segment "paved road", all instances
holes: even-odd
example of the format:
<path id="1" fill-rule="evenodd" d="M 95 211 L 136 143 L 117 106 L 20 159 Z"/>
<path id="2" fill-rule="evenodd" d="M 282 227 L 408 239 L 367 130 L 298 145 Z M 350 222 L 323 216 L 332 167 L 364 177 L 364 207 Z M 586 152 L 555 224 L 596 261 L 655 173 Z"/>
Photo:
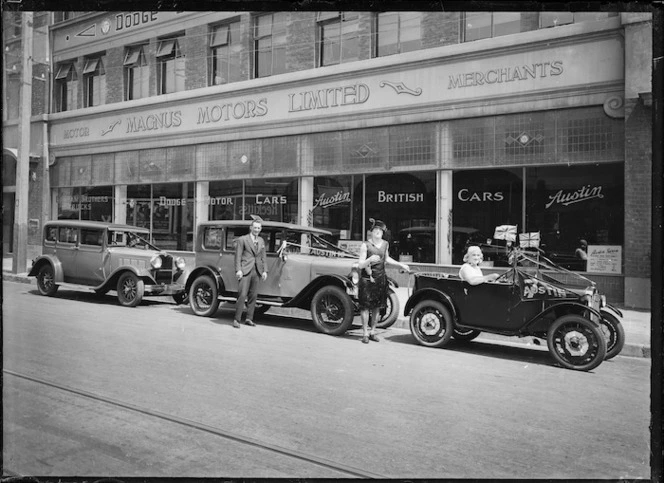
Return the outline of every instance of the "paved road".
<path id="1" fill-rule="evenodd" d="M 222 309 L 212 318 L 194 317 L 189 308 L 161 302 L 146 302 L 134 309 L 118 307 L 112 294 L 103 296 L 61 289 L 55 298 L 39 297 L 33 285 L 5 282 L 3 312 L 3 453 L 5 474 L 50 476 L 331 477 L 367 476 L 397 478 L 649 478 L 649 360 L 617 356 L 589 374 L 557 368 L 545 350 L 482 343 L 451 346 L 448 350 L 421 348 L 404 329 L 385 331 L 381 343 L 360 344 L 358 329 L 338 338 L 316 333 L 309 321 L 266 315 L 255 328 L 232 329 L 232 311 Z"/>

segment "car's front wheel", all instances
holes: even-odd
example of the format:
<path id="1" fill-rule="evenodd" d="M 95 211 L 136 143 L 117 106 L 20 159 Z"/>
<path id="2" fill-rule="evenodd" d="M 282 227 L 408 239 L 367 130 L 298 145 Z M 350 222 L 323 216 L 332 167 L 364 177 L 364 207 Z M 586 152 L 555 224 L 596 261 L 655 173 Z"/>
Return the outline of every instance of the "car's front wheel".
<path id="1" fill-rule="evenodd" d="M 387 306 L 384 312 L 382 310 L 380 313 L 380 317 L 376 325 L 378 328 L 385 329 L 390 327 L 397 321 L 399 314 L 400 309 L 400 305 L 398 297 L 396 293 L 392 289 L 388 289 Z"/>
<path id="2" fill-rule="evenodd" d="M 452 336 L 453 328 L 453 324 L 452 317 L 448 309 L 440 302 L 433 300 L 423 300 L 416 305 L 411 314 L 410 319 L 410 330 L 415 339 L 422 345 L 430 347 L 442 347 L 446 345 Z"/>
<path id="3" fill-rule="evenodd" d="M 37 286 L 40 294 L 47 296 L 53 296 L 57 291 L 59 286 L 55 283 L 55 279 L 53 267 L 49 264 L 46 264 L 40 268 L 37 277 Z"/>
<path id="4" fill-rule="evenodd" d="M 600 326 L 607 342 L 607 352 L 604 360 L 608 360 L 618 355 L 624 347 L 625 341 L 625 333 L 621 323 L 615 316 L 605 311 L 601 311 L 602 320 L 600 322 Z"/>
<path id="5" fill-rule="evenodd" d="M 554 321 L 548 331 L 547 336 L 548 349 L 558 363 L 566 368 L 575 370 L 588 371 L 598 367 L 606 356 L 606 341 L 600 329 L 596 328 L 592 322 L 578 315 L 569 314 L 561 317 Z"/>
<path id="6" fill-rule="evenodd" d="M 452 336 L 456 340 L 463 342 L 468 342 L 473 340 L 478 337 L 481 333 L 481 331 L 470 329 L 454 328 Z"/>
<path id="7" fill-rule="evenodd" d="M 117 296 L 119 301 L 122 306 L 131 307 L 137 306 L 142 300 L 144 292 L 144 281 L 131 272 L 126 272 L 118 278 L 117 291 Z"/>
<path id="8" fill-rule="evenodd" d="M 351 300 L 344 290 L 335 286 L 327 286 L 322 288 L 313 296 L 311 304 L 311 313 L 314 324 L 318 330 L 326 334 L 333 335 L 341 335 L 351 326 L 354 316 L 354 308 Z"/>
<path id="9" fill-rule="evenodd" d="M 189 301 L 192 311 L 199 316 L 211 316 L 216 313 L 219 305 L 218 294 L 218 288 L 216 283 L 212 277 L 205 275 L 197 278 L 191 285 L 189 293 Z"/>

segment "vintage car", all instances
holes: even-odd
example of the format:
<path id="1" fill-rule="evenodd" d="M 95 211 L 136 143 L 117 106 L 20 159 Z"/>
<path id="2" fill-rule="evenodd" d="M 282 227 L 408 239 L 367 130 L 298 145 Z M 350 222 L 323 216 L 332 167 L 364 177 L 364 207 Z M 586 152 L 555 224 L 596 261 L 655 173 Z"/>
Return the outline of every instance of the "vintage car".
<path id="1" fill-rule="evenodd" d="M 34 259 L 29 275 L 36 277 L 38 290 L 42 295 L 51 296 L 56 293 L 60 284 L 76 285 L 80 288 L 92 289 L 99 294 L 104 294 L 111 290 L 116 290 L 120 305 L 131 307 L 139 305 L 144 295 L 171 295 L 177 303 L 182 303 L 186 297 L 184 283 L 188 274 L 185 269 L 185 261 L 180 257 L 175 257 L 158 249 L 148 241 L 150 231 L 133 226 L 92 221 L 60 220 L 45 223 L 43 231 L 42 255 Z"/>
<path id="2" fill-rule="evenodd" d="M 263 221 L 260 236 L 265 240 L 269 278 L 258 286 L 256 313 L 261 315 L 272 307 L 297 308 L 310 310 L 314 324 L 321 332 L 332 335 L 341 335 L 351 326 L 358 311 L 357 301 L 359 274 L 357 267 L 357 256 L 339 248 L 328 240 L 332 233 L 325 230 L 273 221 Z M 216 313 L 220 302 L 236 302 L 239 283 L 235 276 L 235 239 L 248 233 L 251 220 L 239 221 L 210 221 L 199 224 L 195 252 L 195 265 L 186 283 L 191 310 L 197 315 L 208 317 Z M 384 328 L 391 326 L 397 319 L 399 312 L 399 302 L 395 291 L 390 287 L 387 308 L 381 316 L 377 326 Z M 391 287 L 396 287 L 396 283 L 390 279 Z"/>
<path id="3" fill-rule="evenodd" d="M 625 341 L 624 331 L 618 317 L 623 317 L 619 310 L 609 305 L 591 280 L 556 265 L 546 258 L 516 249 L 511 256 L 513 266 L 495 281 L 473 286 L 454 275 L 415 273 L 414 290 L 405 307 L 404 314 L 410 317 L 410 330 L 417 342 L 429 347 L 444 347 L 453 336 L 456 340 L 467 341 L 474 339 L 482 332 L 521 337 L 530 336 L 547 341 L 548 349 L 556 361 L 565 368 L 588 371 L 596 367 L 604 360 L 614 357 L 621 351 Z"/>

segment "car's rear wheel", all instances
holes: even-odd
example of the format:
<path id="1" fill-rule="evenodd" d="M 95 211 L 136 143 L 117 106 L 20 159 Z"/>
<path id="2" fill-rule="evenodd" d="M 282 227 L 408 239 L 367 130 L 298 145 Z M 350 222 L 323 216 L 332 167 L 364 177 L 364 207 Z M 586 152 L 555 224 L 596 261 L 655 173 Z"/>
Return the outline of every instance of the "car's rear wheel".
<path id="1" fill-rule="evenodd" d="M 398 297 L 396 293 L 392 289 L 388 289 L 387 305 L 385 310 L 380 312 L 379 319 L 376 325 L 378 328 L 385 329 L 390 327 L 397 321 L 399 314 L 400 309 L 400 305 Z"/>
<path id="2" fill-rule="evenodd" d="M 55 283 L 55 279 L 53 267 L 49 264 L 46 264 L 40 268 L 37 277 L 37 284 L 38 290 L 41 294 L 46 296 L 50 296 L 54 295 L 57 291 L 59 286 Z"/>
<path id="3" fill-rule="evenodd" d="M 606 356 L 606 341 L 601 331 L 590 321 L 578 315 L 569 314 L 561 317 L 554 321 L 548 331 L 547 336 L 548 349 L 558 363 L 566 368 L 575 370 L 588 371 L 598 367 Z"/>
<path id="4" fill-rule="evenodd" d="M 351 300 L 345 291 L 335 286 L 327 286 L 322 288 L 313 296 L 311 304 L 311 313 L 314 324 L 318 330 L 326 334 L 333 335 L 341 335 L 351 326 L 354 316 L 354 308 Z"/>
<path id="5" fill-rule="evenodd" d="M 453 326 L 452 317 L 448 309 L 440 302 L 433 300 L 425 300 L 418 303 L 413 310 L 410 317 L 410 330 L 415 339 L 422 345 L 430 347 L 442 347 L 446 345 L 452 336 L 453 330 Z"/>
<path id="6" fill-rule="evenodd" d="M 219 306 L 218 293 L 218 288 L 216 283 L 211 276 L 199 276 L 191 285 L 189 293 L 189 301 L 192 311 L 199 316 L 211 316 L 215 314 Z"/>
<path id="7" fill-rule="evenodd" d="M 172 295 L 173 300 L 174 300 L 177 305 L 187 304 L 189 300 L 189 296 L 187 292 L 183 292 L 176 294 Z"/>
<path id="8" fill-rule="evenodd" d="M 605 311 L 601 311 L 602 319 L 600 322 L 600 326 L 606 339 L 607 349 L 605 360 L 608 360 L 618 355 L 624 347 L 625 341 L 625 333 L 621 323 L 615 316 Z"/>
<path id="9" fill-rule="evenodd" d="M 123 273 L 118 280 L 117 289 L 117 298 L 122 306 L 131 307 L 137 306 L 142 300 L 144 292 L 144 281 L 131 272 Z"/>
<path id="10" fill-rule="evenodd" d="M 481 331 L 470 329 L 454 328 L 452 335 L 454 339 L 459 341 L 466 342 L 471 341 L 478 337 L 481 333 Z"/>

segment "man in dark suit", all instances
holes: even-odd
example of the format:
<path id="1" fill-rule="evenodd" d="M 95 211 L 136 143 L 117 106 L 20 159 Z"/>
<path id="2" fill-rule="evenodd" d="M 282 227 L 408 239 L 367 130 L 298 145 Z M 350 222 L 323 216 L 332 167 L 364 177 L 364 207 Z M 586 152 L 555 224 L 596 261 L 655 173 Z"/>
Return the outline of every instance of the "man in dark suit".
<path id="1" fill-rule="evenodd" d="M 262 220 L 259 218 L 252 221 L 249 234 L 240 237 L 235 240 L 235 260 L 236 276 L 239 282 L 239 290 L 233 327 L 239 328 L 244 305 L 246 299 L 248 304 L 245 324 L 251 326 L 256 326 L 253 321 L 259 278 L 265 281 L 267 277 L 267 269 L 266 250 L 264 241 L 259 235 L 262 228 Z"/>

